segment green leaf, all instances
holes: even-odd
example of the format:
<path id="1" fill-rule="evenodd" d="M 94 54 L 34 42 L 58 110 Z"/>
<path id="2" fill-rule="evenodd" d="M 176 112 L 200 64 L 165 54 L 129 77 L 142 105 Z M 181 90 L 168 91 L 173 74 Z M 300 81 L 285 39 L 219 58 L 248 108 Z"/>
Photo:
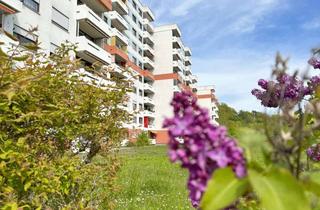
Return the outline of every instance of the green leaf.
<path id="1" fill-rule="evenodd" d="M 307 191 L 311 192 L 318 196 L 320 196 L 320 174 L 318 173 L 308 173 L 303 179 L 303 183 L 304 187 Z"/>
<path id="2" fill-rule="evenodd" d="M 310 207 L 302 187 L 299 183 L 288 171 L 281 169 L 271 169 L 267 174 L 263 175 L 255 171 L 251 170 L 249 172 L 249 179 L 252 186 L 257 195 L 261 202 L 261 207 L 267 210 L 309 210 Z"/>
<path id="3" fill-rule="evenodd" d="M 230 205 L 240 196 L 246 191 L 249 185 L 247 179 L 238 179 L 235 175 L 231 168 L 223 168 L 225 169 L 220 169 L 216 171 L 213 175 L 212 179 L 209 181 L 207 190 L 202 199 L 201 204 L 201 209 L 206 210 L 212 210 L 221 209 Z"/>
<path id="4" fill-rule="evenodd" d="M 31 182 L 29 180 L 26 184 L 25 182 L 24 189 L 24 191 L 27 191 L 31 186 Z"/>

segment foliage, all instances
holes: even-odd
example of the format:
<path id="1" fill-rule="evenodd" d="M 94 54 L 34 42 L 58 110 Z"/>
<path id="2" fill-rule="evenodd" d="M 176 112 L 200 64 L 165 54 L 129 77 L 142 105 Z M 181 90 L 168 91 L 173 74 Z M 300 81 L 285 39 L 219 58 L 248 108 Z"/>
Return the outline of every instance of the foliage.
<path id="1" fill-rule="evenodd" d="M 148 132 L 144 131 L 140 133 L 137 137 L 137 141 L 135 143 L 136 146 L 146 146 L 150 145 L 150 138 Z"/>
<path id="2" fill-rule="evenodd" d="M 75 46 L 65 43 L 53 54 L 48 56 L 41 52 L 37 44 L 14 47 L 6 52 L 0 51 L 0 184 L 0 206 L 4 206 L 4 209 L 17 207 L 26 209 L 65 208 L 84 208 L 88 206 L 96 208 L 93 204 L 96 197 L 86 197 L 86 191 L 96 183 L 92 182 L 93 176 L 97 166 L 88 163 L 98 152 L 106 156 L 110 155 L 110 150 L 118 145 L 123 133 L 122 125 L 128 118 L 127 112 L 118 107 L 126 101 L 126 95 L 130 85 L 127 81 L 114 77 L 109 77 L 113 70 L 106 68 L 89 68 L 84 73 L 80 73 L 81 65 L 79 60 L 71 60 L 69 55 L 75 53 Z M 72 142 L 79 137 L 89 142 L 86 159 L 88 164 L 84 164 L 71 150 Z M 111 161 L 108 166 L 100 165 L 99 167 L 104 169 L 109 178 L 101 180 L 111 192 L 114 186 L 110 181 L 117 169 L 117 161 Z M 102 80 L 88 80 L 87 74 L 95 75 Z"/>
<path id="3" fill-rule="evenodd" d="M 175 97 L 173 103 L 175 118 L 167 120 L 164 126 L 169 128 L 169 134 L 173 137 L 169 150 L 170 159 L 178 159 L 183 163 L 183 167 L 187 166 L 188 161 L 193 160 L 193 169 L 189 171 L 192 181 L 188 183 L 188 187 L 195 186 L 205 191 L 200 206 L 202 210 L 223 209 L 245 209 L 284 210 L 308 210 L 320 208 L 319 174 L 319 168 L 317 164 L 319 159 L 320 97 L 319 91 L 320 83 L 320 75 L 309 78 L 306 74 L 299 78 L 296 71 L 292 76 L 287 71 L 287 59 L 283 60 L 279 53 L 276 58 L 276 63 L 272 71 L 272 80 L 261 79 L 258 83 L 261 89 L 253 89 L 252 94 L 266 107 L 278 108 L 277 116 L 245 112 L 238 113 L 226 105 L 222 104 L 219 110 L 227 115 L 220 114 L 220 122 L 227 124 L 233 129 L 248 123 L 252 128 L 257 127 L 264 130 L 266 135 L 265 142 L 261 142 L 253 147 L 251 142 L 241 142 L 242 146 L 248 150 L 245 152 L 247 159 L 246 169 L 248 172 L 245 177 L 237 176 L 237 170 L 228 164 L 224 164 L 210 171 L 208 167 L 213 163 L 217 165 L 238 156 L 238 160 L 244 158 L 235 150 L 225 153 L 226 147 L 217 147 L 215 153 L 218 154 L 215 159 L 211 159 L 211 149 L 208 143 L 201 138 L 213 141 L 213 145 L 220 145 L 226 132 L 208 135 L 211 129 L 222 129 L 218 127 L 212 128 L 206 126 L 206 118 L 199 109 L 195 108 L 196 99 L 190 98 L 182 102 Z M 194 175 L 192 170 L 199 168 L 205 168 L 207 172 L 213 173 L 211 180 L 203 185 L 199 184 L 199 177 L 206 177 L 207 173 L 199 172 Z M 309 63 L 315 68 L 319 68 L 320 59 L 314 57 Z M 262 153 L 262 161 L 258 161 L 258 157 L 253 155 L 258 151 Z M 183 137 L 184 142 L 180 144 L 175 138 Z M 196 132 L 199 137 L 195 138 L 191 136 Z M 302 107 L 306 101 L 306 108 Z M 206 148 L 205 152 L 202 148 Z"/>

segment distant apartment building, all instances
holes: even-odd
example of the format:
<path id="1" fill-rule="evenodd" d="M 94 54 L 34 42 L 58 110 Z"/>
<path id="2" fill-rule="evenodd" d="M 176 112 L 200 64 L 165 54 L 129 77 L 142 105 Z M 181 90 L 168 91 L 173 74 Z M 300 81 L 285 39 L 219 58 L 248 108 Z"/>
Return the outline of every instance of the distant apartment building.
<path id="1" fill-rule="evenodd" d="M 205 108 L 208 110 L 212 123 L 218 125 L 218 123 L 217 121 L 219 117 L 218 112 L 218 102 L 215 95 L 215 87 L 213 86 L 198 86 L 198 90 L 197 94 L 198 102 L 200 106 Z"/>
<path id="2" fill-rule="evenodd" d="M 155 71 L 154 69 L 155 81 L 154 85 L 155 91 L 155 101 L 156 105 L 155 110 L 156 116 L 155 121 L 155 125 L 157 129 L 157 143 L 166 143 L 168 139 L 166 130 L 162 129 L 162 125 L 165 117 L 170 117 L 173 111 L 170 103 L 175 92 L 179 92 L 185 90 L 197 93 L 197 77 L 192 74 L 191 67 L 191 50 L 183 44 L 181 31 L 177 25 L 173 24 L 174 25 L 166 25 L 155 28 L 153 38 L 155 43 L 154 47 L 155 51 Z"/>
<path id="3" fill-rule="evenodd" d="M 163 143 L 167 141 L 166 131 L 162 129 L 164 116 L 170 116 L 172 112 L 170 104 L 174 92 L 187 90 L 197 94 L 197 77 L 191 72 L 191 50 L 183 44 L 181 32 L 177 25 L 168 25 L 155 27 L 151 24 L 155 19 L 152 11 L 138 0 L 0 0 L 0 27 L 5 33 L 0 33 L 0 41 L 10 44 L 17 44 L 6 33 L 14 36 L 22 43 L 39 41 L 43 50 L 48 53 L 53 52 L 57 46 L 66 41 L 77 44 L 77 57 L 82 59 L 86 65 L 97 64 L 101 66 L 108 65 L 115 70 L 111 73 L 115 76 L 127 77 L 122 74 L 122 69 L 127 69 L 135 73 L 136 77 L 130 78 L 133 83 L 133 91 L 130 95 L 128 103 L 125 109 L 134 114 L 133 121 L 126 125 L 128 129 L 128 140 L 134 139 L 138 133 L 144 130 L 149 132 L 155 143 Z M 27 32 L 33 27 L 37 27 L 37 31 L 31 34 Z"/>

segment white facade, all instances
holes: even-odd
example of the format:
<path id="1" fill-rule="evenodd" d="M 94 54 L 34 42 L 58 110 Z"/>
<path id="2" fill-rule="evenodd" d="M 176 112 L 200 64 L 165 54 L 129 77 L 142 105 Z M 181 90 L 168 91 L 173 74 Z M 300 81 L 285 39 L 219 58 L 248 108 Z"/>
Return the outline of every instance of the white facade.
<path id="1" fill-rule="evenodd" d="M 151 24 L 155 19 L 152 11 L 139 0 L 0 0 L 0 20 L 2 31 L 13 35 L 21 42 L 34 42 L 39 39 L 41 48 L 48 53 L 53 52 L 57 46 L 66 41 L 77 44 L 77 57 L 82 59 L 85 65 L 110 65 L 114 68 L 113 75 L 128 78 L 128 75 L 123 75 L 121 69 L 127 69 L 135 73 L 136 77 L 132 78 L 134 90 L 130 95 L 130 99 L 125 109 L 134 114 L 133 121 L 125 126 L 130 130 L 147 130 L 156 133 L 162 132 L 163 117 L 171 115 L 172 111 L 170 104 L 174 92 L 185 90 L 193 92 L 196 96 L 197 88 L 197 77 L 192 74 L 191 49 L 183 45 L 181 32 L 177 25 L 168 25 L 155 27 Z M 4 33 L 0 33 L 0 40 L 9 44 L 18 44 Z M 34 27 L 38 29 L 31 33 L 27 32 Z M 160 133 L 159 136 L 165 136 Z"/>
<path id="2" fill-rule="evenodd" d="M 215 87 L 213 86 L 198 86 L 198 93 L 197 91 L 198 102 L 200 106 L 207 109 L 212 122 L 217 125 L 218 125 L 217 119 L 219 118 L 218 113 L 218 104 L 217 100 L 215 96 Z"/>
<path id="3" fill-rule="evenodd" d="M 154 73 L 156 76 L 156 80 L 154 85 L 155 91 L 155 101 L 156 105 L 155 109 L 156 113 L 156 128 L 161 130 L 164 118 L 172 115 L 172 110 L 170 103 L 175 92 L 178 92 L 184 90 L 190 91 L 196 93 L 197 89 L 196 85 L 197 81 L 197 77 L 192 74 L 191 67 L 191 50 L 183 45 L 181 31 L 177 25 L 173 24 L 174 25 L 166 25 L 155 28 L 153 37 L 155 42 L 154 51 L 155 49 L 155 68 Z"/>

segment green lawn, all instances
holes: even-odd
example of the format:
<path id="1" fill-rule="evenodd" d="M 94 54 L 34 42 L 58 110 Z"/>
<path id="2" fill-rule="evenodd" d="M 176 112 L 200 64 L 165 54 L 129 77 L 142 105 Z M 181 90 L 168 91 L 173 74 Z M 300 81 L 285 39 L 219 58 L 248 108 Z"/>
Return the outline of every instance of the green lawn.
<path id="1" fill-rule="evenodd" d="M 188 199 L 188 192 L 186 188 L 186 182 L 188 174 L 186 170 L 182 169 L 176 164 L 170 163 L 167 156 L 167 150 L 166 146 L 151 146 L 147 147 L 133 147 L 125 148 L 119 152 L 122 162 L 118 183 L 120 187 L 120 192 L 118 193 L 116 202 L 119 210 L 150 210 L 193 209 Z M 262 134 L 250 129 L 242 128 L 238 130 L 238 137 L 240 145 L 246 145 L 246 148 L 250 147 L 253 152 L 254 153 L 249 155 L 257 161 L 262 161 L 262 155 L 258 148 L 258 145 L 264 142 L 264 137 Z"/>
<path id="2" fill-rule="evenodd" d="M 188 209 L 192 209 L 192 208 L 188 199 L 188 193 L 186 187 L 187 174 L 186 170 L 181 169 L 178 165 L 170 163 L 166 154 L 167 150 L 166 146 L 152 146 L 148 147 L 138 147 L 126 148 L 120 151 L 120 156 L 122 160 L 122 166 L 119 175 L 119 181 L 118 183 L 121 188 L 116 201 L 119 210 L 141 210 Z"/>

